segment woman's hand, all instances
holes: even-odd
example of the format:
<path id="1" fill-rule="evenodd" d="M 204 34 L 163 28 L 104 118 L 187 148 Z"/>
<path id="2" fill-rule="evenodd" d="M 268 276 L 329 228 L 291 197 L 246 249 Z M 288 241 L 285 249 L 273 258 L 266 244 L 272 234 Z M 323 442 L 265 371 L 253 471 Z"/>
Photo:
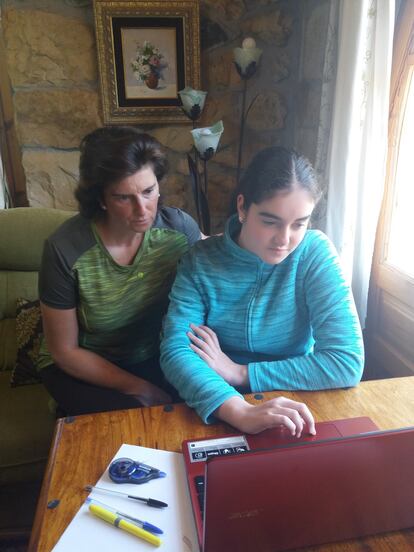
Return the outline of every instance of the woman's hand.
<path id="1" fill-rule="evenodd" d="M 190 327 L 194 332 L 186 332 L 191 341 L 190 348 L 228 383 L 233 386 L 239 387 L 248 385 L 248 375 L 247 366 L 238 364 L 232 361 L 227 355 L 222 352 L 216 333 L 208 327 L 204 325 L 197 326 L 190 323 Z"/>
<path id="2" fill-rule="evenodd" d="M 316 434 L 314 419 L 306 404 L 295 401 L 281 396 L 258 405 L 252 405 L 246 402 L 240 397 L 233 397 L 224 402 L 215 412 L 215 415 L 243 432 L 253 434 L 258 433 L 264 430 L 280 426 L 284 426 L 293 436 L 300 437 L 304 430 L 313 435 Z"/>
<path id="3" fill-rule="evenodd" d="M 152 406 L 171 403 L 173 399 L 167 393 L 160 388 L 143 379 L 139 378 L 134 378 L 137 380 L 135 385 L 132 385 L 131 387 L 125 394 L 134 396 L 143 406 Z"/>

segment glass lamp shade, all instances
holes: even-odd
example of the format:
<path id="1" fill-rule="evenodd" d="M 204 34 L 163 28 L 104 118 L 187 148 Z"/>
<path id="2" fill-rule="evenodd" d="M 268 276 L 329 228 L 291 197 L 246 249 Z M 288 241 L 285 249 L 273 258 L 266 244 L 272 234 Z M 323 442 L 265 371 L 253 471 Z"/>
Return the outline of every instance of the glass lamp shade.
<path id="1" fill-rule="evenodd" d="M 207 157 L 209 158 L 216 152 L 221 136 L 223 132 L 224 128 L 222 121 L 220 121 L 209 127 L 198 128 L 191 131 L 193 138 L 194 144 L 201 157 L 204 159 Z"/>
<path id="2" fill-rule="evenodd" d="M 182 106 L 185 113 L 193 120 L 199 117 L 204 107 L 205 102 L 207 94 L 207 92 L 199 90 L 192 89 L 191 87 L 187 87 L 182 90 L 178 92 L 183 105 Z"/>
<path id="3" fill-rule="evenodd" d="M 260 58 L 262 54 L 262 50 L 256 47 L 256 41 L 252 38 L 246 38 L 243 42 L 241 48 L 234 48 L 233 50 L 235 63 L 240 75 L 245 78 L 249 76 L 248 74 L 253 71 L 254 72 L 259 62 Z"/>

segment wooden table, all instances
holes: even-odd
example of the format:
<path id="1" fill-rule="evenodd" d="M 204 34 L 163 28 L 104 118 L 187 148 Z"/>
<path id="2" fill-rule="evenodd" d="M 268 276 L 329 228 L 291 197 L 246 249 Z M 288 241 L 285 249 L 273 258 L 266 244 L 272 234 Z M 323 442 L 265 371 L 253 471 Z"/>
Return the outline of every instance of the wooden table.
<path id="1" fill-rule="evenodd" d="M 204 425 L 195 413 L 183 403 L 167 407 L 156 407 L 118 411 L 60 419 L 56 424 L 55 433 L 37 510 L 29 547 L 29 551 L 47 552 L 51 550 L 87 496 L 83 489 L 88 484 L 95 484 L 121 445 L 125 443 L 180 452 L 183 439 L 218 435 L 235 431 L 226 424 Z M 381 430 L 414 425 L 414 377 L 406 377 L 383 380 L 363 382 L 357 388 L 317 392 L 285 392 L 285 396 L 304 402 L 308 405 L 317 421 L 321 421 L 360 416 L 369 416 Z M 319 551 L 353 551 L 397 552 L 414 551 L 414 530 L 404 531 L 312 548 Z M 247 395 L 247 400 L 253 404 L 279 395 L 281 393 L 265 393 L 261 395 Z M 56 507 L 50 508 L 54 501 L 60 501 Z"/>

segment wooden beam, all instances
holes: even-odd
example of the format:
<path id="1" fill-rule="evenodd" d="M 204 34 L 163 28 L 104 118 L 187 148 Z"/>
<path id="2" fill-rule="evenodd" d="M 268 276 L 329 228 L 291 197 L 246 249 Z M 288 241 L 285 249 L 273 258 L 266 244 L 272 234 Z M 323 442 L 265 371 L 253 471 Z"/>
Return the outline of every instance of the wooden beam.
<path id="1" fill-rule="evenodd" d="M 9 191 L 11 197 L 12 205 L 16 207 L 28 206 L 28 202 L 26 190 L 26 180 L 21 157 L 21 151 L 16 131 L 11 84 L 9 79 L 6 58 L 6 50 L 1 27 L 0 30 L 0 75 L 2 75 L 0 82 L 0 150 Z"/>

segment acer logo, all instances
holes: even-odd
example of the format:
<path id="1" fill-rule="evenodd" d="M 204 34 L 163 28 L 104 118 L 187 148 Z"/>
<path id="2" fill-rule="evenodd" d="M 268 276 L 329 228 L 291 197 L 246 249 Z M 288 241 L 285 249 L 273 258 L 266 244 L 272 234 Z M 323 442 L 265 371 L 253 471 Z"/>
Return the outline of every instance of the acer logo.
<path id="1" fill-rule="evenodd" d="M 249 510 L 241 512 L 237 512 L 230 514 L 228 518 L 229 520 L 236 519 L 241 519 L 246 518 L 255 517 L 259 516 L 261 510 L 257 509 L 253 509 L 255 510 Z"/>

